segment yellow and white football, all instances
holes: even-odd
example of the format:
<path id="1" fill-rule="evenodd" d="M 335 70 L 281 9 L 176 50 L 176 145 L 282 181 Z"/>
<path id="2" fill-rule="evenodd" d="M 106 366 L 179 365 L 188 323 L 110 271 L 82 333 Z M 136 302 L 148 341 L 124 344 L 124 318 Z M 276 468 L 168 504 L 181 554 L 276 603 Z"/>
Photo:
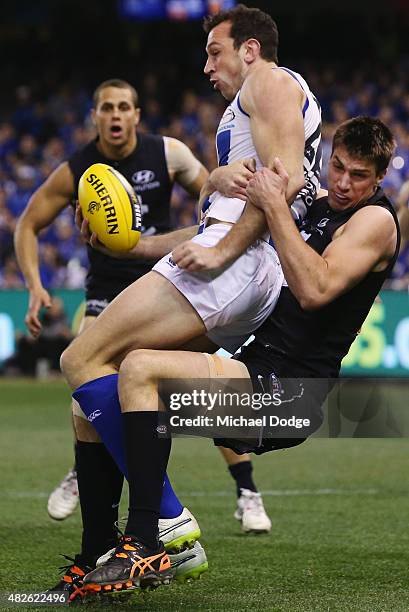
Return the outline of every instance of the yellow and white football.
<path id="1" fill-rule="evenodd" d="M 83 174 L 80 179 L 78 189 L 78 197 L 83 216 L 89 221 L 90 230 L 98 235 L 98 239 L 108 248 L 113 251 L 120 252 L 129 251 L 137 244 L 141 233 L 141 209 L 139 196 L 136 195 L 131 185 L 123 175 L 109 165 L 101 163 L 97 163 L 90 166 Z"/>

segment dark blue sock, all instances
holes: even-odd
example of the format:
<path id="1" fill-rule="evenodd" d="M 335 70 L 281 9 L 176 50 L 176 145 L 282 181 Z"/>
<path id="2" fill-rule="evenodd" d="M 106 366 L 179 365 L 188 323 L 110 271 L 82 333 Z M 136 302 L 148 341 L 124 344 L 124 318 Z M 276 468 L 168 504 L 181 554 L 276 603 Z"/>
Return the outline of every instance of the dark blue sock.
<path id="1" fill-rule="evenodd" d="M 73 397 L 79 404 L 82 410 L 97 431 L 101 439 L 124 475 L 128 480 L 128 473 L 125 456 L 122 423 L 122 416 L 117 387 L 118 383 L 118 374 L 112 374 L 88 382 L 82 385 L 74 391 Z M 180 515 L 183 508 L 173 489 L 167 476 L 165 475 L 160 513 L 161 518 L 173 518 Z"/>

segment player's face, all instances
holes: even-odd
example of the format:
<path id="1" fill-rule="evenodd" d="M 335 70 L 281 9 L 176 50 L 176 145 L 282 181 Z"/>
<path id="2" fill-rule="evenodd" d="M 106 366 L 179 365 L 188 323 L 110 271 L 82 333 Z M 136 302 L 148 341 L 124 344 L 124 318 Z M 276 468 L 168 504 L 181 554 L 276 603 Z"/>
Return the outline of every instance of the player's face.
<path id="1" fill-rule="evenodd" d="M 135 140 L 135 127 L 139 123 L 140 115 L 140 109 L 134 107 L 132 96 L 132 92 L 128 89 L 122 89 L 114 87 L 109 87 L 102 89 L 99 95 L 98 103 L 93 111 L 93 118 L 101 141 L 111 146 L 123 146 L 131 141 Z"/>
<path id="2" fill-rule="evenodd" d="M 328 200 L 332 209 L 337 210 L 342 210 L 352 208 L 367 200 L 374 194 L 379 182 L 384 177 L 381 175 L 377 175 L 375 166 L 373 162 L 357 158 L 354 158 L 349 155 L 345 147 L 341 146 L 335 148 L 329 162 L 328 181 Z"/>
<path id="3" fill-rule="evenodd" d="M 243 46 L 239 49 L 235 49 L 233 45 L 233 40 L 230 36 L 231 23 L 227 22 L 222 22 L 209 32 L 206 50 L 208 58 L 204 70 L 205 74 L 209 77 L 214 89 L 219 90 L 225 99 L 232 101 L 243 83 L 245 64 L 242 58 L 243 50 Z"/>

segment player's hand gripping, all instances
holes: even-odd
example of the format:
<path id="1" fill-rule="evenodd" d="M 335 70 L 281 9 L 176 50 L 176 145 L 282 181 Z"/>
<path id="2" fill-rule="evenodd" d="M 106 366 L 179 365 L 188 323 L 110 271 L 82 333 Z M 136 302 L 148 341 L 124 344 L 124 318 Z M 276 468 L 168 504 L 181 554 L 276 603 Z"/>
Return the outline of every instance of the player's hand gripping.
<path id="1" fill-rule="evenodd" d="M 31 335 L 35 338 L 37 338 L 41 331 L 42 327 L 39 317 L 40 308 L 51 308 L 51 297 L 44 287 L 40 286 L 29 291 L 29 304 L 25 319 L 25 324 Z"/>
<path id="2" fill-rule="evenodd" d="M 115 253 L 107 248 L 98 240 L 98 236 L 95 232 L 91 232 L 89 226 L 89 221 L 85 218 L 83 216 L 81 208 L 79 204 L 77 204 L 75 212 L 75 221 L 76 225 L 80 231 L 82 236 L 87 243 L 93 248 L 106 255 L 112 257 L 118 257 L 118 254 Z"/>
<path id="3" fill-rule="evenodd" d="M 275 158 L 274 163 L 274 171 L 267 168 L 263 168 L 259 171 L 255 173 L 249 182 L 246 190 L 248 198 L 254 206 L 265 212 L 270 209 L 275 209 L 280 206 L 288 208 L 286 200 L 286 192 L 289 180 L 289 176 L 285 168 L 279 158 Z"/>
<path id="4" fill-rule="evenodd" d="M 226 197 L 235 198 L 246 200 L 246 188 L 256 169 L 256 163 L 254 158 L 246 158 L 236 161 L 226 166 L 222 166 L 212 171 L 210 178 L 212 184 L 216 190 Z"/>
<path id="5" fill-rule="evenodd" d="M 204 247 L 192 241 L 186 241 L 177 246 L 172 252 L 172 259 L 179 267 L 185 269 L 190 272 L 211 271 L 219 268 L 223 265 L 222 258 L 217 246 L 211 247 Z"/>

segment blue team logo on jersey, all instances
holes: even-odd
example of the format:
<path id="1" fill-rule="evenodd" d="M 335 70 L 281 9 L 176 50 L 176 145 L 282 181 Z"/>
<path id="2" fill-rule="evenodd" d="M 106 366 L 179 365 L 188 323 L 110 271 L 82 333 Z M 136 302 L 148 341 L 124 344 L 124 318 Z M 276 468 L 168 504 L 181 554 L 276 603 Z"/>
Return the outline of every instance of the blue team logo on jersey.
<path id="1" fill-rule="evenodd" d="M 219 124 L 218 130 L 222 129 L 220 128 L 225 128 L 226 124 L 230 123 L 230 122 L 234 121 L 235 117 L 235 115 L 234 110 L 230 107 L 228 107 L 225 112 Z"/>

